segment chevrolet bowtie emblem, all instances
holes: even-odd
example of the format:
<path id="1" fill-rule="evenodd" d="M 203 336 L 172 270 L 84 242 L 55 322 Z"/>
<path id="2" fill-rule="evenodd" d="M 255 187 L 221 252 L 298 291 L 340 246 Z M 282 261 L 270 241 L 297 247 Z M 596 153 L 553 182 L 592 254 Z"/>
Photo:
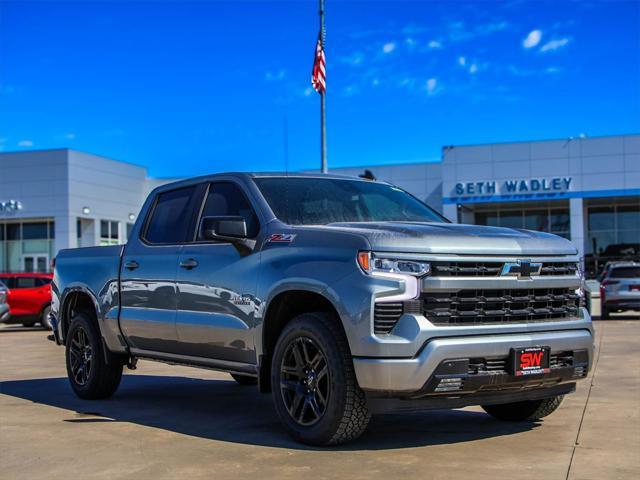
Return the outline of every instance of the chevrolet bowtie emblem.
<path id="1" fill-rule="evenodd" d="M 517 262 L 509 263 L 505 263 L 501 272 L 501 276 L 518 276 L 519 279 L 530 279 L 534 275 L 539 275 L 542 267 L 542 263 L 532 262 L 529 260 L 518 260 Z"/>

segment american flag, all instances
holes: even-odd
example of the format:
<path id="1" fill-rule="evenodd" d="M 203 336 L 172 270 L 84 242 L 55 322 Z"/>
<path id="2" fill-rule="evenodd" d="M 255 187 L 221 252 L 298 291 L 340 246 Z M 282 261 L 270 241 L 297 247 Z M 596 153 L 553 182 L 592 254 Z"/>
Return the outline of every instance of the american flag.
<path id="1" fill-rule="evenodd" d="M 326 90 L 326 73 L 325 69 L 326 65 L 325 55 L 323 46 L 322 35 L 321 32 L 318 36 L 313 66 L 311 82 L 314 89 L 320 94 L 324 94 Z"/>

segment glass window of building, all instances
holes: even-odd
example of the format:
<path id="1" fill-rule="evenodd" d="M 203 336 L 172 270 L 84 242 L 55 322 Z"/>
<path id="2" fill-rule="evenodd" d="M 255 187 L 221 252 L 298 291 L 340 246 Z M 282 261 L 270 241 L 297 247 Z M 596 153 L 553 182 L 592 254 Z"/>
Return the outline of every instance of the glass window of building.
<path id="1" fill-rule="evenodd" d="M 474 216 L 475 223 L 479 225 L 496 226 L 541 231 L 555 234 L 570 239 L 570 219 L 569 210 L 567 202 L 555 202 L 543 207 L 530 207 L 511 205 L 490 205 L 476 208 Z"/>
<path id="2" fill-rule="evenodd" d="M 588 254 L 605 257 L 622 257 L 640 255 L 640 195 L 627 197 L 606 199 L 592 199 L 588 201 L 587 210 L 588 239 L 586 249 Z"/>
<path id="3" fill-rule="evenodd" d="M 114 221 L 100 220 L 100 245 L 102 246 L 115 245 L 120 244 L 119 227 L 119 222 Z"/>
<path id="4" fill-rule="evenodd" d="M 52 219 L 45 219 L 34 221 L 23 221 L 19 220 L 0 222 L 0 271 L 15 272 L 46 272 L 50 270 L 50 261 L 54 255 L 55 225 Z"/>

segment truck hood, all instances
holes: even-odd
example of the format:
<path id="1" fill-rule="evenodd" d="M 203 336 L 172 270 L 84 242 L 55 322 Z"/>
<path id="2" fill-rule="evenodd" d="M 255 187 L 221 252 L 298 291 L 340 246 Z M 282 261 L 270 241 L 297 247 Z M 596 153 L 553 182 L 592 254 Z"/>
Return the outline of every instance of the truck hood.
<path id="1" fill-rule="evenodd" d="M 371 245 L 373 251 L 383 251 L 423 253 L 502 255 L 573 255 L 577 253 L 575 246 L 564 238 L 551 234 L 529 230 L 446 223 L 379 222 L 372 223 L 335 223 L 327 225 L 326 228 L 335 229 L 365 236 Z"/>

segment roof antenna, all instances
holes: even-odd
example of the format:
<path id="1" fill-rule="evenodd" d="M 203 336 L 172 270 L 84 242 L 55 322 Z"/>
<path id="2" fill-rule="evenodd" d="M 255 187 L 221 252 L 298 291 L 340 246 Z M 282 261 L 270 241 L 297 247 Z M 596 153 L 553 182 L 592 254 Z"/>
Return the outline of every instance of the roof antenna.
<path id="1" fill-rule="evenodd" d="M 287 223 L 289 223 L 289 207 L 288 203 L 289 197 L 289 153 L 288 130 L 288 123 L 286 113 L 283 117 L 283 152 L 285 168 L 285 210 L 287 218 Z"/>

